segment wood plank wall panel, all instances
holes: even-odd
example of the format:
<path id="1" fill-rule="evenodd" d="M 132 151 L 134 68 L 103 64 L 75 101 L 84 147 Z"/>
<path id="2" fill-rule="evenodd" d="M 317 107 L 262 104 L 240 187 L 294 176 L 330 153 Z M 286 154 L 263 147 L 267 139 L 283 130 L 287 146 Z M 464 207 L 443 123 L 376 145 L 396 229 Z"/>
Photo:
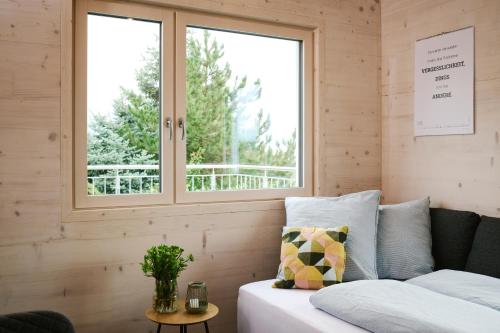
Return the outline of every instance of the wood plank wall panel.
<path id="1" fill-rule="evenodd" d="M 326 195 L 338 195 L 368 189 L 380 188 L 380 156 L 381 152 L 380 137 L 380 96 L 379 92 L 380 70 L 380 52 L 379 33 L 372 28 L 379 26 L 379 0 L 362 2 L 354 1 L 331 2 L 331 6 L 326 12 L 325 27 L 325 79 L 324 106 L 321 111 L 321 134 L 319 163 L 323 166 L 319 193 Z"/>
<path id="2" fill-rule="evenodd" d="M 179 244 L 194 254 L 197 260 L 182 276 L 179 290 L 184 294 L 187 281 L 197 279 L 207 280 L 210 298 L 221 307 L 221 313 L 211 324 L 214 332 L 234 332 L 236 328 L 236 300 L 238 288 L 245 283 L 274 277 L 279 259 L 280 230 L 285 220 L 282 202 L 241 203 L 131 210 L 125 213 L 113 209 L 100 214 L 81 212 L 61 221 L 62 212 L 61 125 L 61 74 L 62 39 L 61 12 L 64 0 L 0 1 L 0 313 L 38 309 L 50 309 L 63 312 L 71 318 L 79 332 L 153 332 L 154 326 L 144 318 L 143 311 L 151 302 L 153 281 L 143 276 L 138 265 L 146 249 L 153 244 L 164 242 Z M 317 156 L 318 169 L 316 194 L 330 195 L 380 187 L 380 100 L 378 96 L 380 73 L 380 11 L 378 0 L 250 0 L 194 1 L 156 0 L 147 2 L 227 14 L 321 27 L 321 85 Z"/>
<path id="3" fill-rule="evenodd" d="M 382 180 L 385 202 L 396 202 L 429 196 L 434 206 L 472 210 L 492 216 L 500 216 L 500 116 L 500 2 L 496 0 L 473 1 L 469 0 L 412 1 L 384 0 L 382 4 L 382 148 Z M 467 26 L 475 26 L 475 135 L 430 137 L 413 138 L 413 88 L 414 40 Z"/>

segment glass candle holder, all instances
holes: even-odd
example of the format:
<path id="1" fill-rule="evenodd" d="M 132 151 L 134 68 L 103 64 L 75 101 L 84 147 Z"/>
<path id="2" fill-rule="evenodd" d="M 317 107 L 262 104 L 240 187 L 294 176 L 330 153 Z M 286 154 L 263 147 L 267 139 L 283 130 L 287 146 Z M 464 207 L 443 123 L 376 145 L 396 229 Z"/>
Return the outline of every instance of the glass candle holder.
<path id="1" fill-rule="evenodd" d="M 187 312 L 192 313 L 202 313 L 206 312 L 208 307 L 207 292 L 205 282 L 201 281 L 189 282 L 186 297 L 185 307 Z"/>

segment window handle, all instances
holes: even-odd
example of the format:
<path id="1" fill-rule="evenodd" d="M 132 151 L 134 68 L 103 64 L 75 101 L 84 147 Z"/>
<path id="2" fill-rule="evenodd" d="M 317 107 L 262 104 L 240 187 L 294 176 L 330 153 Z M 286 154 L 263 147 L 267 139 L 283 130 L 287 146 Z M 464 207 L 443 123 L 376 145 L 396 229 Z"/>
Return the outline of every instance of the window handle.
<path id="1" fill-rule="evenodd" d="M 172 141 L 173 131 L 172 125 L 172 121 L 170 117 L 167 117 L 165 120 L 165 125 L 169 130 L 169 140 Z"/>
<path id="2" fill-rule="evenodd" d="M 178 127 L 183 130 L 182 131 L 181 140 L 184 140 L 185 136 L 185 123 L 183 118 L 181 116 L 178 120 Z"/>

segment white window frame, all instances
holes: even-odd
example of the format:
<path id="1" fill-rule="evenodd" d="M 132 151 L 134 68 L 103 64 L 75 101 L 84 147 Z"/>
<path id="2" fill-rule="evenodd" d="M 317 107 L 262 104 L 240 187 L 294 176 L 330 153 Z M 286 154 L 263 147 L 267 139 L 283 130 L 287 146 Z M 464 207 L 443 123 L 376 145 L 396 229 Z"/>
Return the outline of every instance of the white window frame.
<path id="1" fill-rule="evenodd" d="M 73 178 L 74 209 L 165 205 L 194 203 L 248 201 L 282 199 L 286 196 L 309 196 L 313 194 L 314 110 L 314 31 L 311 29 L 225 16 L 168 9 L 164 7 L 132 3 L 89 0 L 76 0 L 75 14 L 74 61 Z M 177 126 L 179 119 L 186 119 L 186 29 L 189 25 L 210 28 L 297 40 L 302 42 L 302 109 L 298 147 L 301 151 L 300 166 L 297 171 L 302 173 L 302 183 L 300 187 L 284 189 L 251 189 L 227 191 L 186 192 L 186 141 L 182 139 L 182 131 Z M 153 194 L 134 194 L 89 196 L 87 193 L 87 22 L 87 13 L 95 13 L 112 16 L 127 17 L 162 22 L 161 55 L 162 72 L 161 127 L 161 193 Z M 164 126 L 168 118 L 173 126 L 168 129 Z M 173 130 L 172 141 L 169 134 L 169 129 Z"/>
<path id="2" fill-rule="evenodd" d="M 302 137 L 302 142 L 299 142 L 298 147 L 301 151 L 301 164 L 298 168 L 298 172 L 302 172 L 302 186 L 285 189 L 251 189 L 228 191 L 218 191 L 190 192 L 186 191 L 186 140 L 182 140 L 182 134 L 179 130 L 176 137 L 176 203 L 208 202 L 219 202 L 239 200 L 252 200 L 281 199 L 287 196 L 301 196 L 312 195 L 313 130 L 313 32 L 309 30 L 268 23 L 257 22 L 249 20 L 216 15 L 179 12 L 176 15 L 176 113 L 177 119 L 186 119 L 186 30 L 188 26 L 193 26 L 246 33 L 267 36 L 297 40 L 302 42 L 302 70 L 302 96 L 303 104 L 301 108 L 302 112 L 298 140 Z"/>
<path id="3" fill-rule="evenodd" d="M 152 205 L 172 204 L 174 187 L 173 176 L 174 146 L 163 124 L 168 119 L 173 119 L 174 93 L 173 87 L 174 75 L 174 12 L 165 8 L 148 6 L 147 5 L 89 0 L 80 0 L 76 2 L 75 15 L 75 82 L 74 157 L 75 208 L 83 208 Z M 107 195 L 91 196 L 87 194 L 87 17 L 88 13 L 93 13 L 112 16 L 125 17 L 161 22 L 162 26 L 161 41 L 161 67 L 162 71 L 161 82 L 161 117 L 162 123 L 160 127 L 161 148 L 160 155 L 160 170 L 161 192 L 148 194 Z"/>

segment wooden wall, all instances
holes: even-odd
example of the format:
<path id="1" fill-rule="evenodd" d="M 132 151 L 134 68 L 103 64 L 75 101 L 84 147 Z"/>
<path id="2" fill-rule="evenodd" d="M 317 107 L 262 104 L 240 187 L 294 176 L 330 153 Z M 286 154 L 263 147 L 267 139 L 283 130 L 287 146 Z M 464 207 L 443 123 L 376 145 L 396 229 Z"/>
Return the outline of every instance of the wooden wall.
<path id="1" fill-rule="evenodd" d="M 70 134 L 62 130 L 62 119 L 68 115 L 60 102 L 67 100 L 66 89 L 61 83 L 67 52 L 61 48 L 61 39 L 65 38 L 62 11 L 68 0 L 21 0 L 17 1 L 0 1 L 0 313 L 38 309 L 50 309 L 65 312 L 75 324 L 78 332 L 151 332 L 155 327 L 144 318 L 143 311 L 151 302 L 153 281 L 141 275 L 138 264 L 147 248 L 161 242 L 178 244 L 194 254 L 197 261 L 181 276 L 180 289 L 183 295 L 188 280 L 202 279 L 207 281 L 211 299 L 221 307 L 221 314 L 212 324 L 215 332 L 234 332 L 236 325 L 236 299 L 239 286 L 251 281 L 273 278 L 279 259 L 280 229 L 284 222 L 283 205 L 281 201 L 196 205 L 155 209 L 117 210 L 79 213 L 63 220 L 64 184 L 63 169 L 68 155 L 62 143 Z M 379 101 L 380 57 L 380 12 L 378 0 L 223 0 L 216 2 L 209 0 L 159 0 L 150 2 L 278 21 L 322 27 L 321 60 L 320 112 L 317 121 L 317 194 L 332 195 L 380 187 L 380 105 Z"/>
<path id="2" fill-rule="evenodd" d="M 396 202 L 430 195 L 433 206 L 472 210 L 492 216 L 500 216 L 500 1 L 496 0 L 403 0 L 383 0 L 381 9 L 382 25 L 382 178 L 384 197 L 387 202 Z M 475 135 L 462 135 L 413 138 L 413 87 L 414 43 L 417 39 L 456 29 L 475 25 Z"/>

